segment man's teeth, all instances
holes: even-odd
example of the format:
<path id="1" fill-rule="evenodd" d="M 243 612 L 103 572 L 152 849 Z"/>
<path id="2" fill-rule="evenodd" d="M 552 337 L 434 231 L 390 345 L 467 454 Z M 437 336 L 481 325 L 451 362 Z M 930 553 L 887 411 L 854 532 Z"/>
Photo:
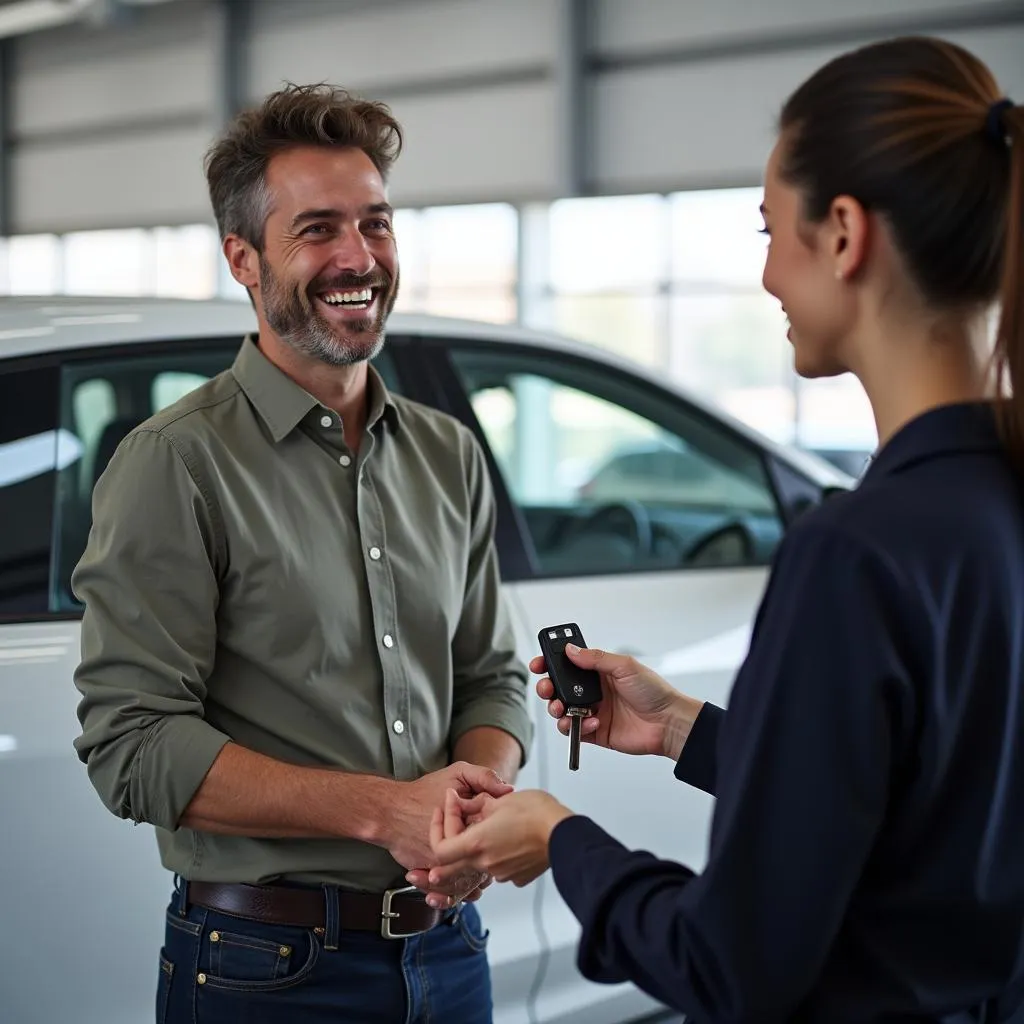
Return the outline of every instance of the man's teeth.
<path id="1" fill-rule="evenodd" d="M 357 291 L 336 292 L 324 293 L 321 297 L 324 302 L 334 305 L 346 305 L 363 306 L 369 304 L 373 298 L 373 291 L 370 287 Z"/>

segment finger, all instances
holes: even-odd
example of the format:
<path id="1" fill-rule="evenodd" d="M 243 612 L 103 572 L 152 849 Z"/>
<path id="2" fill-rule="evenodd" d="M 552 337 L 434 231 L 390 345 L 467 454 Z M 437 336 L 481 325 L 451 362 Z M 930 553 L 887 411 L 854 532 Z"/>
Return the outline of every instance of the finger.
<path id="1" fill-rule="evenodd" d="M 429 839 L 432 850 L 436 851 L 438 845 L 444 840 L 445 816 L 445 812 L 443 808 L 437 807 L 433 809 L 431 819 L 429 831 Z"/>
<path id="2" fill-rule="evenodd" d="M 475 797 L 469 798 L 456 797 L 459 810 L 464 826 L 473 823 L 486 817 L 486 811 L 495 799 L 487 794 L 479 794 Z"/>
<path id="3" fill-rule="evenodd" d="M 531 673 L 540 674 L 546 672 L 546 663 L 543 656 L 536 656 L 529 662 L 529 669 Z"/>
<path id="4" fill-rule="evenodd" d="M 581 740 L 593 742 L 600 725 L 600 719 L 595 716 L 591 716 L 584 719 L 581 725 Z M 571 719 L 568 717 L 564 717 L 559 720 L 558 725 L 559 731 L 564 735 L 568 735 L 571 728 Z"/>
<path id="5" fill-rule="evenodd" d="M 465 830 L 465 824 L 462 806 L 462 800 L 454 790 L 448 789 L 443 809 L 443 837 L 447 838 L 459 835 Z"/>
<path id="6" fill-rule="evenodd" d="M 492 770 L 482 766 L 465 763 L 460 766 L 463 781 L 469 786 L 473 794 L 485 792 L 497 797 L 513 791 L 514 787 L 506 783 Z"/>
<path id="7" fill-rule="evenodd" d="M 429 892 L 430 888 L 429 881 L 429 873 L 427 869 L 414 869 L 406 873 L 406 880 L 409 884 L 414 886 L 424 892 Z"/>
<path id="8" fill-rule="evenodd" d="M 628 656 L 614 654 L 595 648 L 580 648 L 574 644 L 566 644 L 565 652 L 573 663 L 582 668 L 591 669 L 598 669 L 602 672 L 609 673 L 626 666 L 629 661 Z"/>
<path id="9" fill-rule="evenodd" d="M 564 718 L 566 711 L 564 704 L 558 700 L 553 700 L 549 702 L 547 710 L 550 716 L 559 719 Z"/>
<path id="10" fill-rule="evenodd" d="M 554 687 L 549 677 L 546 676 L 536 683 L 536 692 L 542 699 L 549 700 L 555 695 Z"/>

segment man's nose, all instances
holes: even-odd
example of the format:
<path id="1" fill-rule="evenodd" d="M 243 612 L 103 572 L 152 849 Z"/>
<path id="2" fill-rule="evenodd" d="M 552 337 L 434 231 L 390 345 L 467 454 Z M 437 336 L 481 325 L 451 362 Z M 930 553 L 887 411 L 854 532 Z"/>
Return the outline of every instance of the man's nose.
<path id="1" fill-rule="evenodd" d="M 332 261 L 334 267 L 338 272 L 351 274 L 357 276 L 366 276 L 376 266 L 376 261 L 363 234 L 358 231 L 349 231 L 343 233 L 339 239 Z"/>

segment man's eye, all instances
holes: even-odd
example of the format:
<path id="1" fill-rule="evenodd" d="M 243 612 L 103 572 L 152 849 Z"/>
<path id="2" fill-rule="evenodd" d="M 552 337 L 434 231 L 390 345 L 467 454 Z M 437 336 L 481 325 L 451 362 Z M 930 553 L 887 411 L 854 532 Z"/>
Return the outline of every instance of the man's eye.
<path id="1" fill-rule="evenodd" d="M 391 228 L 390 222 L 384 219 L 377 219 L 369 222 L 368 226 L 370 229 L 375 231 L 390 232 Z"/>
<path id="2" fill-rule="evenodd" d="M 314 224 L 308 226 L 303 230 L 302 234 L 306 235 L 313 234 L 321 234 L 329 231 L 328 225 L 324 224 Z"/>

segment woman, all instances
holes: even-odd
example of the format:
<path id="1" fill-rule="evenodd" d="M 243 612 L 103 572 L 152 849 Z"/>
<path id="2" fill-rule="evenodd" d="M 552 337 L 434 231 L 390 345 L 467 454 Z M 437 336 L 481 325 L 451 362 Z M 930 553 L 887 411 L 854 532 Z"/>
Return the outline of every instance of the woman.
<path id="1" fill-rule="evenodd" d="M 1024 110 L 1005 99 L 985 65 L 947 41 L 907 37 L 847 53 L 821 69 L 788 100 L 766 172 L 763 211 L 770 243 L 762 282 L 788 314 L 796 368 L 806 378 L 856 373 L 871 400 L 880 448 L 857 491 L 830 500 L 795 524 L 781 544 L 726 715 L 679 695 L 654 673 L 627 658 L 585 650 L 572 656 L 579 665 L 599 669 L 606 694 L 598 716 L 585 722 L 587 739 L 621 751 L 678 757 L 676 774 L 716 791 L 708 864 L 701 874 L 625 847 L 542 792 L 463 802 L 453 795 L 434 821 L 435 882 L 471 867 L 524 885 L 551 864 L 556 885 L 581 922 L 580 969 L 598 982 L 631 981 L 698 1022 L 1006 1021 L 1024 1019 L 1024 303 Z M 987 339 L 988 313 L 1002 300 L 994 364 Z M 537 691 L 551 701 L 549 679 Z"/>

